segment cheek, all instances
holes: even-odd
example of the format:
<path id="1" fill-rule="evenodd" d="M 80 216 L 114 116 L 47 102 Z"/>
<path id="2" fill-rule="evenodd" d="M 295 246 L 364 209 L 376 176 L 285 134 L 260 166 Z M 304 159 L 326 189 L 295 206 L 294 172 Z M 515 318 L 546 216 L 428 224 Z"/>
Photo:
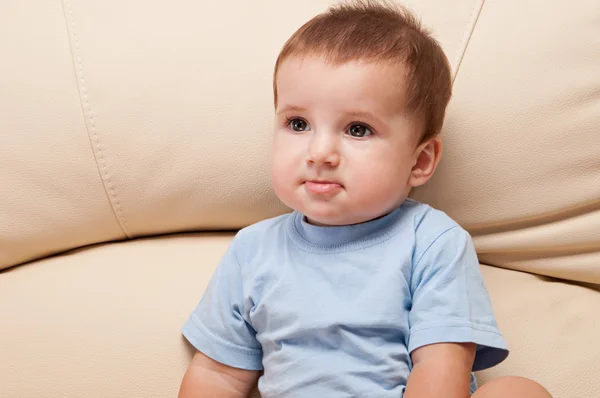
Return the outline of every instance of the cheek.
<path id="1" fill-rule="evenodd" d="M 274 148 L 271 163 L 271 172 L 272 182 L 276 189 L 278 188 L 282 181 L 282 178 L 285 173 L 287 166 L 284 161 L 285 157 L 281 156 L 281 152 Z"/>
<path id="2" fill-rule="evenodd" d="M 303 136 L 296 136 L 286 131 L 284 132 L 276 132 L 273 139 L 273 158 L 272 162 L 283 168 L 293 168 L 292 166 L 298 166 L 300 161 L 303 159 L 305 145 Z"/>
<path id="3" fill-rule="evenodd" d="M 298 149 L 298 145 L 294 145 L 287 133 L 276 132 L 273 141 L 271 165 L 271 171 L 272 183 L 276 191 L 282 192 L 290 186 L 294 182 L 294 177 L 298 172 L 298 160 L 299 156 Z"/>
<path id="4" fill-rule="evenodd" d="M 289 188 L 289 182 L 285 179 L 286 171 L 286 166 L 281 161 L 282 158 L 276 153 L 274 153 L 271 164 L 271 185 L 274 191 L 277 196 L 281 200 L 288 206 L 287 199 Z"/>
<path id="5" fill-rule="evenodd" d="M 275 173 L 279 172 L 283 169 L 289 167 L 289 146 L 284 138 L 280 137 L 279 138 L 277 133 L 274 138 L 272 150 L 272 164 L 273 172 Z"/>
<path id="6" fill-rule="evenodd" d="M 408 173 L 407 164 L 399 159 L 400 154 L 383 151 L 378 151 L 370 156 L 362 156 L 357 158 L 351 165 L 352 172 L 351 181 L 355 184 L 355 188 L 359 190 L 365 201 L 377 200 L 381 200 L 386 197 L 395 197 L 406 188 Z"/>

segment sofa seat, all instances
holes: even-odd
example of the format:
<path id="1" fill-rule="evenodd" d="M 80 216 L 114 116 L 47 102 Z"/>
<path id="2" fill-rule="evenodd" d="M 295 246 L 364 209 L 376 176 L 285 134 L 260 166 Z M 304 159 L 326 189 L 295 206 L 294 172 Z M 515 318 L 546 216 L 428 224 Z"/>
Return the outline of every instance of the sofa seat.
<path id="1" fill-rule="evenodd" d="M 0 340 L 13 342 L 0 345 L 0 397 L 91 398 L 120 397 L 158 398 L 175 397 L 193 350 L 180 335 L 180 328 L 199 300 L 219 260 L 233 237 L 233 232 L 173 235 L 91 246 L 0 272 Z M 500 326 L 512 350 L 508 360 L 496 368 L 478 375 L 481 382 L 500 375 L 515 374 L 532 378 L 544 384 L 556 398 L 579 397 L 600 397 L 600 342 L 593 336 L 600 306 L 600 294 L 592 288 L 571 284 L 529 274 L 483 266 L 484 275 L 491 294 Z"/>

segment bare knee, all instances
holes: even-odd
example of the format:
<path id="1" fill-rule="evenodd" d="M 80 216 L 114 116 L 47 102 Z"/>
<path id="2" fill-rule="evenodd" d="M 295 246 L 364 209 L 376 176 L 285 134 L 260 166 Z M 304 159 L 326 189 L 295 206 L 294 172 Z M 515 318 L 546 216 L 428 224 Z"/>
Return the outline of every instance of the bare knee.
<path id="1" fill-rule="evenodd" d="M 552 398 L 548 391 L 538 383 L 532 380 L 526 378 L 514 376 L 506 376 L 492 380 L 480 387 L 474 395 L 473 398 L 526 398 Z"/>

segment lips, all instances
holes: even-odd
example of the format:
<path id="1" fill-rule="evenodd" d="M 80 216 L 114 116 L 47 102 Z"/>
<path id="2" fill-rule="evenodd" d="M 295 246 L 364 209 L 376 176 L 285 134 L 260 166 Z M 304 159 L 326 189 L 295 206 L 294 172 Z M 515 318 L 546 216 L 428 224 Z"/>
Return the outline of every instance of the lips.
<path id="1" fill-rule="evenodd" d="M 336 182 L 332 181 L 316 180 L 306 181 L 305 184 L 306 189 L 312 193 L 319 194 L 330 194 L 334 193 L 338 191 L 342 188 L 342 185 Z"/>

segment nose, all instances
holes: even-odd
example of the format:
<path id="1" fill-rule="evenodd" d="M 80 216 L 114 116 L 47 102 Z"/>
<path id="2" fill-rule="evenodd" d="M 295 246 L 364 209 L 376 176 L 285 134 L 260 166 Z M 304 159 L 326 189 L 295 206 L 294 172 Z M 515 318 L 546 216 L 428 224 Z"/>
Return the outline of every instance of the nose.
<path id="1" fill-rule="evenodd" d="M 308 153 L 308 162 L 318 166 L 321 165 L 328 165 L 334 167 L 338 166 L 340 161 L 338 138 L 333 134 L 329 134 L 326 132 L 316 132 L 312 137 Z"/>

